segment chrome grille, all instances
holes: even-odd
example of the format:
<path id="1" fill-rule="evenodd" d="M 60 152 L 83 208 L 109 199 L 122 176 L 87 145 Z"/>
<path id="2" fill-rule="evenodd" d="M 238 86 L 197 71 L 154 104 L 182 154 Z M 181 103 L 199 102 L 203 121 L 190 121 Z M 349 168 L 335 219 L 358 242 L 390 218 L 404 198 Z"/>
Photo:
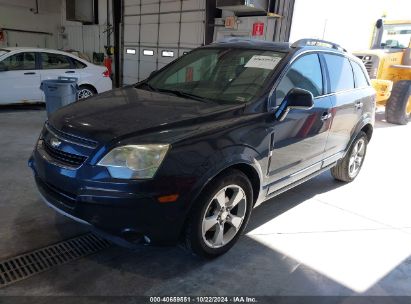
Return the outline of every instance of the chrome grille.
<path id="1" fill-rule="evenodd" d="M 47 141 L 43 140 L 42 141 L 42 146 L 46 153 L 51 157 L 64 165 L 70 166 L 73 167 L 78 167 L 84 163 L 84 162 L 87 158 L 84 156 L 82 156 L 70 153 L 65 152 L 56 148 L 53 148 Z"/>
<path id="2" fill-rule="evenodd" d="M 375 72 L 377 68 L 378 64 L 378 57 L 370 55 L 357 55 L 358 58 L 361 59 L 368 73 L 370 78 L 374 78 L 376 77 Z"/>
<path id="3" fill-rule="evenodd" d="M 64 140 L 64 141 L 72 143 L 93 149 L 97 147 L 98 143 L 95 141 L 77 136 L 60 131 L 56 129 L 47 122 L 45 126 L 48 132 L 49 132 L 54 135 L 54 136 Z"/>

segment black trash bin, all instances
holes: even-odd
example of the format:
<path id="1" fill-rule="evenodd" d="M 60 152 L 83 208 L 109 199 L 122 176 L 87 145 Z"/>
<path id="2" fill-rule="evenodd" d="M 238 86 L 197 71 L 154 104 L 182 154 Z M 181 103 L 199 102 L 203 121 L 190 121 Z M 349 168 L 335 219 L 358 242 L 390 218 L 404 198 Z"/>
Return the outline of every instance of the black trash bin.
<path id="1" fill-rule="evenodd" d="M 45 95 L 46 108 L 48 117 L 57 110 L 62 107 L 74 102 L 78 101 L 78 92 L 79 88 L 77 83 L 78 79 L 73 77 L 59 77 L 58 79 L 50 80 L 46 80 L 42 81 L 40 88 L 44 93 Z"/>

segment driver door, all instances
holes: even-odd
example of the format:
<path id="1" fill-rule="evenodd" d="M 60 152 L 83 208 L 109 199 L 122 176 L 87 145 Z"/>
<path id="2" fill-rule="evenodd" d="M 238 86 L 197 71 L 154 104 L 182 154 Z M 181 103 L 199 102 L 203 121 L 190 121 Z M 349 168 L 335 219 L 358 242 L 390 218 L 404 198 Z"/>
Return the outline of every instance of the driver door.
<path id="1" fill-rule="evenodd" d="M 312 53 L 300 57 L 293 63 L 280 81 L 275 91 L 272 99 L 275 104 L 274 106 L 278 106 L 290 90 L 297 87 L 310 91 L 314 97 L 314 106 L 311 110 L 291 109 L 284 120 L 275 122 L 271 145 L 270 160 L 268 171 L 269 194 L 320 169 L 321 169 L 327 139 L 330 127 L 332 102 L 329 97 L 324 95 L 324 79 L 318 54 Z"/>

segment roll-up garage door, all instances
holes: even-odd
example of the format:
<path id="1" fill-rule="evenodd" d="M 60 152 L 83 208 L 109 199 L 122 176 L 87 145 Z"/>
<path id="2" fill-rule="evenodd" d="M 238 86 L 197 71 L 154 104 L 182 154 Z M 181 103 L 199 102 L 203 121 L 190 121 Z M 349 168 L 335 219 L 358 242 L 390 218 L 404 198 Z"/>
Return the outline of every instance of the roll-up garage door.
<path id="1" fill-rule="evenodd" d="M 123 15 L 123 23 L 124 27 L 123 38 L 124 43 L 123 46 L 123 84 L 131 84 L 142 80 L 148 77 L 150 73 L 161 68 L 186 52 L 204 44 L 205 21 L 205 0 L 124 0 Z"/>

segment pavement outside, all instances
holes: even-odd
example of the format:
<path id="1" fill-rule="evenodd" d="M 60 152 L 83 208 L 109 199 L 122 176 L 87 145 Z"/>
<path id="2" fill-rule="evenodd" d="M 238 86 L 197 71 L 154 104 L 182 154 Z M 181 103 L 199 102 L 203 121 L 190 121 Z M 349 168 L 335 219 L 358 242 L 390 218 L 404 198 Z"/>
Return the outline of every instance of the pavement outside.
<path id="1" fill-rule="evenodd" d="M 246 233 L 228 253 L 210 262 L 195 257 L 178 247 L 143 247 L 131 250 L 114 246 L 96 254 L 61 266 L 1 289 L 0 295 L 75 295 L 79 296 L 188 295 L 335 295 L 339 296 L 358 295 L 411 295 L 411 221 L 410 180 L 411 126 L 396 126 L 383 122 L 383 114 L 377 113 L 378 120 L 363 169 L 354 183 L 346 184 L 334 181 L 328 172 L 273 199 L 254 209 Z M 43 107 L 11 107 L 0 109 L 0 260 L 54 243 L 85 232 L 87 228 L 57 214 L 41 202 L 35 188 L 31 172 L 27 166 L 28 159 L 46 116 Z"/>

